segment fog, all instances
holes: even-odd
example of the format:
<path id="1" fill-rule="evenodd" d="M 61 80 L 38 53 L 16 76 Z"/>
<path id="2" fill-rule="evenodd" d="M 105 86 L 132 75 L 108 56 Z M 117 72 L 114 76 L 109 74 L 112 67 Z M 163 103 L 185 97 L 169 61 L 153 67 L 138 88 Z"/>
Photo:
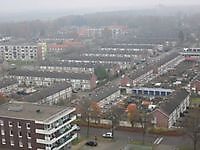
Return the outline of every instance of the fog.
<path id="1" fill-rule="evenodd" d="M 152 7 L 158 5 L 187 5 L 195 5 L 200 4 L 200 0 L 192 0 L 188 1 L 180 0 L 133 0 L 84 0 L 0 0 L 0 5 L 1 3 L 0 9 L 0 13 L 11 13 L 33 11 L 49 11 L 62 10 L 66 9 L 70 10 L 74 9 L 78 11 L 78 10 L 83 9 L 90 9 L 94 10 L 95 9 L 99 11 L 102 10 L 107 9 L 105 10 L 112 9 L 137 8 L 143 8 Z"/>

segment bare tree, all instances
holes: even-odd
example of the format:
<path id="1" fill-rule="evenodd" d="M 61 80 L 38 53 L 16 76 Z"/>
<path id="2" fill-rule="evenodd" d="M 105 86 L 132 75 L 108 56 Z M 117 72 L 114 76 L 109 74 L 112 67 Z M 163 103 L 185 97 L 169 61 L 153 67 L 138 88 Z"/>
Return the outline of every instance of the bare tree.
<path id="1" fill-rule="evenodd" d="M 110 110 L 107 112 L 106 116 L 110 121 L 111 119 L 112 125 L 111 129 L 112 131 L 112 136 L 114 139 L 114 130 L 119 124 L 119 122 L 124 111 L 123 110 L 123 109 L 117 106 L 112 106 Z"/>
<path id="2" fill-rule="evenodd" d="M 196 150 L 197 150 L 197 144 L 200 138 L 200 117 L 199 112 L 200 114 L 200 109 L 199 107 L 197 108 L 192 108 L 189 112 L 187 116 L 186 114 L 184 121 L 183 119 L 182 125 L 184 128 L 185 132 L 188 136 L 189 137 L 190 137 L 193 142 L 193 149 Z"/>

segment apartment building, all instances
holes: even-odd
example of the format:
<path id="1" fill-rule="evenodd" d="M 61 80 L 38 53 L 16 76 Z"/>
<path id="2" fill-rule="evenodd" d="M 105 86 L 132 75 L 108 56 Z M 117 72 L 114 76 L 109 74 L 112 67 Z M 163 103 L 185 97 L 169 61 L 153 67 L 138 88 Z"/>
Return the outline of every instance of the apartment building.
<path id="1" fill-rule="evenodd" d="M 76 108 L 41 105 L 31 103 L 17 102 L 10 102 L 12 103 L 7 103 L 0 105 L 0 128 L 1 132 L 0 137 L 0 148 L 3 148 L 11 150 L 52 150 L 56 150 L 67 149 L 72 141 L 77 138 L 77 134 L 75 130 L 76 130 L 77 126 L 71 123 L 76 120 L 75 109 Z"/>
<path id="2" fill-rule="evenodd" d="M 35 44 L 36 43 L 32 44 L 12 44 L 0 45 L 0 53 L 3 59 L 8 61 L 12 60 L 29 61 L 44 60 L 46 55 L 47 47 L 46 43 L 41 43 Z"/>
<path id="3" fill-rule="evenodd" d="M 66 100 L 66 99 L 71 97 L 72 95 L 72 87 L 69 83 L 65 82 L 60 82 L 62 83 L 58 83 L 52 84 L 52 85 L 42 89 L 29 95 L 23 97 L 17 100 L 21 101 L 42 104 L 47 104 L 51 105 L 56 104 L 61 100 Z"/>
<path id="4" fill-rule="evenodd" d="M 13 70 L 9 72 L 9 76 L 18 80 L 20 84 L 23 83 L 27 85 L 47 86 L 48 86 L 56 82 L 67 82 L 71 83 L 73 89 L 89 90 L 92 89 L 96 87 L 96 83 L 97 79 L 96 75 L 92 74 L 76 73 L 58 72 L 39 71 L 21 70 Z"/>

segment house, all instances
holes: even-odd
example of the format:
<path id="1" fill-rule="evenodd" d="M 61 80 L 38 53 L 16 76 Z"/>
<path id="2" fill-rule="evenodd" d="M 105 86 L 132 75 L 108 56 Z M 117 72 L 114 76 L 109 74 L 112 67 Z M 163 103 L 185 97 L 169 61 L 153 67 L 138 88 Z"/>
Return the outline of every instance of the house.
<path id="1" fill-rule="evenodd" d="M 25 149 L 42 150 L 57 150 L 64 149 L 68 148 L 72 141 L 77 138 L 77 134 L 75 130 L 77 129 L 77 125 L 71 123 L 76 119 L 75 108 L 67 107 L 40 105 L 31 103 L 17 102 L 11 102 L 0 105 L 0 125 L 1 129 L 0 144 L 0 148 L 3 149 L 3 148 L 11 150 Z"/>
<path id="2" fill-rule="evenodd" d="M 152 123 L 157 127 L 169 128 L 173 128 L 176 124 L 179 118 L 184 115 L 184 113 L 189 105 L 190 103 L 189 99 L 190 97 L 189 93 L 184 89 L 183 89 L 173 92 L 172 94 L 168 99 L 167 101 L 162 103 L 160 107 L 154 110 L 152 114 Z"/>
<path id="3" fill-rule="evenodd" d="M 13 44 L 4 45 L 0 45 L 0 54 L 3 58 L 4 60 L 8 60 L 8 61 L 12 60 L 29 61 L 44 60 L 46 55 L 47 50 L 47 46 L 46 43 L 36 43 L 38 44 L 32 43 L 28 44 L 20 43 L 21 44 L 17 43 L 18 44 L 13 43 Z"/>
<path id="4" fill-rule="evenodd" d="M 89 90 L 95 88 L 96 86 L 97 77 L 93 74 L 76 73 L 58 72 L 39 71 L 21 70 L 13 70 L 9 72 L 9 76 L 18 80 L 20 84 L 32 85 L 43 86 L 48 86 L 56 82 L 63 82 L 63 81 L 71 83 L 71 84 L 73 88 L 74 89 Z"/>
<path id="5" fill-rule="evenodd" d="M 63 55 L 62 57 L 61 55 L 61 60 L 66 62 L 70 62 L 85 63 L 97 63 L 102 64 L 100 63 L 113 64 L 118 64 L 120 67 L 120 69 L 125 69 L 129 68 L 134 64 L 134 60 L 132 58 L 124 57 L 107 57 L 101 56 L 103 57 L 92 56 L 88 56 L 72 55 Z"/>
<path id="6" fill-rule="evenodd" d="M 102 107 L 105 105 L 110 104 L 116 100 L 116 99 L 120 97 L 120 91 L 118 87 L 114 85 L 108 84 L 110 85 L 106 85 L 97 89 L 96 89 L 89 94 L 89 99 L 93 100 L 94 101 L 98 102 L 98 104 L 101 108 Z"/>
<path id="7" fill-rule="evenodd" d="M 42 71 L 52 71 L 65 72 L 82 73 L 87 73 L 91 74 L 95 73 L 95 69 L 98 67 L 102 67 L 106 69 L 106 71 L 112 75 L 118 74 L 120 72 L 120 68 L 119 65 L 102 63 L 101 64 L 97 63 L 84 63 L 75 62 L 51 61 L 42 61 L 41 63 L 40 61 L 39 69 Z"/>
<path id="8" fill-rule="evenodd" d="M 54 43 L 48 44 L 48 48 L 49 52 L 59 52 L 67 50 L 69 48 L 74 48 L 72 47 L 81 48 L 85 46 L 81 43 L 82 42 L 71 40 L 65 40 L 64 42 L 58 43 Z"/>
<path id="9" fill-rule="evenodd" d="M 72 93 L 72 88 L 70 84 L 66 82 L 62 82 L 60 83 L 52 84 L 51 86 L 44 88 L 43 88 L 40 90 L 29 95 L 23 97 L 17 100 L 21 101 L 43 104 L 44 103 L 52 105 L 52 104 L 56 104 L 61 100 L 66 100 L 66 99 L 71 97 Z"/>
<path id="10" fill-rule="evenodd" d="M 192 82 L 191 82 L 190 86 L 190 90 L 195 93 L 199 95 L 200 95 L 200 76 L 198 77 L 197 78 L 197 79 Z"/>
<path id="11" fill-rule="evenodd" d="M 18 81 L 16 79 L 12 79 L 6 78 L 5 80 L 5 78 L 1 80 L 0 83 L 0 93 L 7 95 L 8 95 L 14 91 L 17 91 L 18 85 Z"/>

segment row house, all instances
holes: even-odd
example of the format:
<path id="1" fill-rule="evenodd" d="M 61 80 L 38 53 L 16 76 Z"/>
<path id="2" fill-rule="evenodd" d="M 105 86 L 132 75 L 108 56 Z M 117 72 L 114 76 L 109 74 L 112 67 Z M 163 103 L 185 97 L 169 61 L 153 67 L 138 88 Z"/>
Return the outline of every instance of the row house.
<path id="1" fill-rule="evenodd" d="M 135 64 L 135 60 L 131 59 L 133 58 L 121 57 L 105 57 L 89 56 L 76 56 L 73 55 L 69 56 L 62 56 L 61 59 L 63 61 L 68 62 L 85 63 L 96 63 L 103 64 L 101 63 L 106 64 L 118 64 L 120 67 L 120 69 L 125 69 L 129 68 L 133 65 Z"/>
<path id="2" fill-rule="evenodd" d="M 39 43 L 37 44 L 16 44 L 0 45 L 0 53 L 4 60 L 8 60 L 9 61 L 14 60 L 27 61 L 44 60 L 46 55 L 47 47 L 46 43 Z"/>
<path id="3" fill-rule="evenodd" d="M 72 95 L 72 87 L 69 83 L 65 82 L 61 82 L 63 83 L 56 83 L 52 85 L 42 89 L 29 95 L 23 97 L 17 100 L 21 101 L 43 104 L 45 103 L 51 105 L 56 104 L 61 100 L 66 100 L 66 99 L 71 97 Z"/>
<path id="4" fill-rule="evenodd" d="M 190 83 L 190 88 L 191 92 L 195 93 L 199 95 L 200 95 L 200 76 L 198 76 L 195 80 Z"/>
<path id="5" fill-rule="evenodd" d="M 141 51 L 151 52 L 157 49 L 158 45 L 150 44 L 115 44 L 111 45 L 108 45 L 102 46 L 100 50 L 107 51 L 130 51 L 134 52 Z"/>
<path id="6" fill-rule="evenodd" d="M 155 110 L 154 111 L 152 114 L 152 123 L 157 127 L 168 128 L 172 128 L 176 126 L 177 125 L 177 121 L 181 118 L 180 117 L 184 116 L 184 112 L 186 112 L 186 110 L 189 106 L 190 102 L 190 96 L 188 92 L 184 89 L 180 89 L 182 90 L 178 90 L 173 93 L 172 94 L 168 99 L 167 101 L 162 103 L 160 107 Z"/>
<path id="7" fill-rule="evenodd" d="M 7 95 L 11 94 L 13 91 L 17 91 L 18 85 L 18 81 L 16 79 L 12 79 L 6 78 L 5 80 L 5 78 L 1 80 L 0 83 L 0 93 Z"/>
<path id="8" fill-rule="evenodd" d="M 81 42 L 72 40 L 66 40 L 61 43 L 54 43 L 48 44 L 48 51 L 51 52 L 58 52 L 65 51 L 70 48 L 75 48 L 73 47 L 78 48 L 83 48 L 84 46 Z"/>
<path id="9" fill-rule="evenodd" d="M 94 101 L 98 102 L 98 105 L 102 108 L 106 105 L 110 104 L 120 97 L 120 88 L 119 90 L 118 86 L 112 85 L 106 85 L 104 86 L 99 88 L 93 91 L 89 94 L 89 99 L 93 100 Z"/>
<path id="10" fill-rule="evenodd" d="M 1 129 L 0 138 L 0 149 L 19 150 L 55 150 L 68 149 L 70 146 L 72 141 L 78 137 L 76 132 L 77 126 L 72 122 L 76 120 L 75 108 L 57 106 L 41 105 L 30 103 L 20 102 L 16 102 L 12 101 L 14 102 L 7 103 L 0 105 L 0 131 Z"/>
<path id="11" fill-rule="evenodd" d="M 73 88 L 74 89 L 89 90 L 95 88 L 96 86 L 97 77 L 93 74 L 74 73 L 60 72 L 39 71 L 38 71 L 22 70 L 13 70 L 9 72 L 9 76 L 18 80 L 21 85 L 23 83 L 27 85 L 47 86 L 48 86 L 56 82 L 64 81 L 67 82 L 71 83 L 71 84 Z"/>
<path id="12" fill-rule="evenodd" d="M 54 61 L 44 61 L 40 63 L 39 68 L 40 70 L 45 71 L 49 71 L 66 72 L 83 73 L 88 73 L 92 74 L 94 73 L 96 68 L 101 67 L 105 68 L 107 72 L 111 74 L 112 75 L 116 74 L 120 72 L 120 66 L 116 64 L 109 64 L 87 63 L 81 63 L 71 62 Z"/>

